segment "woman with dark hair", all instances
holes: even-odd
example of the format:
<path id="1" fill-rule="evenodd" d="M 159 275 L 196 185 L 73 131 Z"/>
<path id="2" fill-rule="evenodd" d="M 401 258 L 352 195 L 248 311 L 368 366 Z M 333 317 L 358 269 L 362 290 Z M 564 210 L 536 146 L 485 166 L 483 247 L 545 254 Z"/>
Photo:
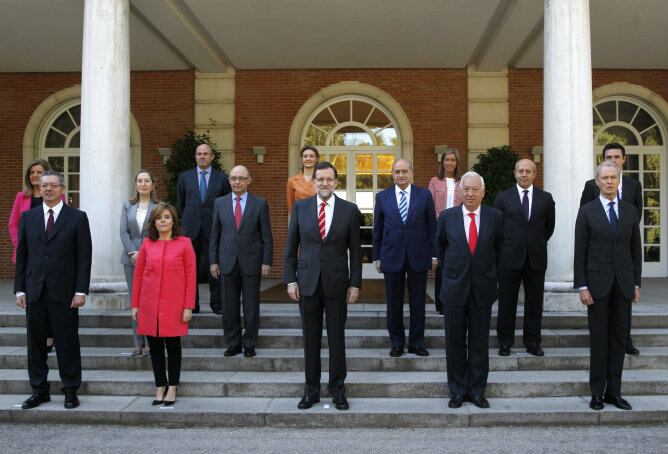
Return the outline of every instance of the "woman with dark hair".
<path id="1" fill-rule="evenodd" d="M 306 145 L 301 150 L 300 155 L 302 164 L 300 173 L 289 178 L 287 182 L 287 194 L 288 214 L 290 214 L 295 201 L 305 199 L 314 196 L 316 192 L 313 176 L 315 166 L 318 162 L 320 157 L 318 150 L 314 146 Z"/>
<path id="2" fill-rule="evenodd" d="M 153 405 L 169 406 L 174 404 L 180 379 L 181 361 L 181 336 L 188 335 L 188 323 L 192 317 L 192 311 L 195 306 L 196 272 L 196 258 L 190 239 L 180 235 L 176 208 L 160 201 L 152 211 L 148 223 L 147 234 L 139 250 L 136 263 L 132 293 L 131 313 L 133 318 L 137 323 L 137 335 L 147 335 L 156 388 L 155 399 Z M 167 361 L 165 357 L 165 348 L 167 352 Z"/>
<path id="3" fill-rule="evenodd" d="M 121 259 L 128 288 L 128 291 L 132 292 L 134 271 L 139 249 L 147 231 L 148 215 L 158 202 L 155 190 L 155 179 L 149 171 L 141 169 L 135 176 L 135 195 L 128 201 L 123 204 L 120 221 L 120 237 L 124 250 Z M 150 350 L 144 337 L 137 335 L 137 323 L 133 320 L 133 347 L 132 356 L 149 356 Z"/>
<path id="4" fill-rule="evenodd" d="M 434 200 L 435 208 L 435 214 L 437 219 L 444 210 L 461 205 L 463 200 L 459 183 L 460 176 L 459 167 L 460 160 L 458 151 L 455 149 L 448 149 L 441 157 L 437 176 L 431 178 L 428 188 L 431 193 Z M 441 258 L 439 258 L 439 264 L 435 273 L 435 308 L 440 315 L 443 315 L 443 303 L 439 297 L 442 281 L 442 267 Z"/>

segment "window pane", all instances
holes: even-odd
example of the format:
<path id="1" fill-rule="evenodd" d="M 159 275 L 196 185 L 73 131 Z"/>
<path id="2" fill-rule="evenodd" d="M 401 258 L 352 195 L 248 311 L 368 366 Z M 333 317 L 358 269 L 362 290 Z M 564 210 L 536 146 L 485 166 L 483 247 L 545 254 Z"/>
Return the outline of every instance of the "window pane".
<path id="1" fill-rule="evenodd" d="M 54 122 L 52 126 L 65 134 L 69 134 L 75 127 L 68 113 L 64 111 Z"/>
<path id="2" fill-rule="evenodd" d="M 647 246 L 645 247 L 644 248 L 644 262 L 659 262 L 660 260 L 660 247 L 658 246 Z"/>
<path id="3" fill-rule="evenodd" d="M 392 170 L 392 166 L 394 162 L 395 158 L 395 154 L 379 154 L 377 158 L 378 160 L 377 183 L 377 188 L 379 191 L 390 187 L 393 185 Z"/>
<path id="4" fill-rule="evenodd" d="M 398 145 L 398 140 L 395 128 L 386 128 L 379 132 L 381 133 L 376 134 L 376 140 L 379 145 L 384 145 L 389 146 Z"/>
<path id="5" fill-rule="evenodd" d="M 628 172 L 624 171 L 623 174 L 623 175 L 636 180 L 639 181 L 639 172 Z"/>
<path id="6" fill-rule="evenodd" d="M 644 228 L 644 244 L 660 244 L 660 227 L 652 227 L 650 228 Z"/>
<path id="7" fill-rule="evenodd" d="M 650 226 L 659 226 L 660 224 L 660 212 L 658 209 L 654 209 L 650 210 L 645 208 L 644 213 L 644 224 Z"/>
<path id="8" fill-rule="evenodd" d="M 616 121 L 616 108 L 615 101 L 610 101 L 598 105 L 596 108 L 600 114 L 603 119 L 605 123 Z"/>
<path id="9" fill-rule="evenodd" d="M 624 101 L 618 101 L 618 108 L 619 120 L 624 122 L 629 123 L 633 117 L 633 116 L 638 108 L 638 106 Z"/>
<path id="10" fill-rule="evenodd" d="M 361 213 L 361 226 L 369 226 L 369 227 L 373 226 L 373 213 L 371 212 L 365 212 Z"/>
<path id="11" fill-rule="evenodd" d="M 647 207 L 660 207 L 660 195 L 659 191 L 644 191 L 644 206 Z"/>
<path id="12" fill-rule="evenodd" d="M 596 108 L 593 108 L 593 118 L 594 132 L 595 134 L 598 130 L 603 124 L 597 112 Z"/>
<path id="13" fill-rule="evenodd" d="M 636 136 L 629 129 L 622 126 L 611 126 L 604 131 L 600 134 L 597 141 L 597 145 L 601 146 L 611 142 L 615 142 L 619 143 L 623 145 L 639 145 Z"/>
<path id="14" fill-rule="evenodd" d="M 370 136 L 363 130 L 354 126 L 347 126 L 334 133 L 331 145 L 338 146 L 364 146 L 373 145 L 373 142 Z"/>
<path id="15" fill-rule="evenodd" d="M 643 187 L 646 189 L 660 189 L 660 174 L 657 172 L 645 172 L 643 175 Z"/>
<path id="16" fill-rule="evenodd" d="M 633 155 L 629 154 L 627 154 L 624 166 L 624 170 L 634 171 L 638 171 L 639 169 L 639 156 L 634 154 Z"/>
<path id="17" fill-rule="evenodd" d="M 641 109 L 638 113 L 632 125 L 639 131 L 643 131 L 648 128 L 655 123 L 654 119 L 650 116 L 648 112 L 643 109 Z"/>
<path id="18" fill-rule="evenodd" d="M 356 184 L 355 188 L 358 190 L 362 189 L 369 190 L 373 190 L 373 155 L 369 154 L 360 154 L 355 156 L 355 174 Z"/>
<path id="19" fill-rule="evenodd" d="M 332 105 L 329 107 L 334 115 L 336 119 L 339 123 L 347 122 L 351 120 L 350 110 L 350 106 L 351 100 L 345 100 Z"/>
<path id="20" fill-rule="evenodd" d="M 69 174 L 68 177 L 68 181 L 67 183 L 68 189 L 78 191 L 79 189 L 79 174 Z"/>
<path id="21" fill-rule="evenodd" d="M 369 104 L 357 101 L 353 101 L 353 116 L 352 120 L 360 123 L 365 124 L 364 123 L 372 108 L 373 107 Z"/>
<path id="22" fill-rule="evenodd" d="M 80 148 L 80 132 L 77 132 L 70 140 L 69 147 L 72 148 Z"/>
<path id="23" fill-rule="evenodd" d="M 321 130 L 311 125 L 307 130 L 305 137 L 305 144 L 317 146 L 322 146 L 326 144 L 327 135 Z"/>
<path id="24" fill-rule="evenodd" d="M 653 154 L 651 155 L 647 154 L 643 156 L 644 169 L 652 171 L 660 171 L 660 155 Z"/>
<path id="25" fill-rule="evenodd" d="M 72 116 L 78 125 L 82 124 L 81 123 L 80 119 L 81 113 L 81 107 L 82 106 L 78 105 L 69 109 Z"/>
<path id="26" fill-rule="evenodd" d="M 70 156 L 72 157 L 68 157 L 68 171 L 71 172 L 79 172 L 79 164 L 80 160 L 79 156 Z"/>
<path id="27" fill-rule="evenodd" d="M 328 126 L 333 127 L 336 123 L 327 109 L 325 108 L 318 113 L 312 122 L 314 124 L 321 126 Z"/>
<path id="28" fill-rule="evenodd" d="M 367 123 L 367 126 L 371 128 L 381 128 L 386 126 L 391 123 L 389 119 L 383 112 L 378 109 L 374 109 L 372 114 Z"/>
<path id="29" fill-rule="evenodd" d="M 344 195 L 347 184 L 346 180 L 347 174 L 347 155 L 343 154 L 338 154 L 334 155 L 329 155 L 329 162 L 335 167 L 337 171 L 338 178 L 337 190 L 343 190 Z M 337 191 L 337 195 L 339 194 Z"/>
<path id="30" fill-rule="evenodd" d="M 66 136 L 65 136 L 53 129 L 50 129 L 47 135 L 45 143 L 45 148 L 63 148 L 66 140 Z"/>
<path id="31" fill-rule="evenodd" d="M 659 146 L 663 144 L 661 134 L 657 126 L 655 126 L 641 134 L 641 138 L 644 145 L 649 146 Z"/>
<path id="32" fill-rule="evenodd" d="M 52 156 L 48 158 L 49 165 L 50 164 L 52 168 L 52 169 L 58 172 L 63 172 L 64 170 L 64 157 L 60 156 Z"/>
<path id="33" fill-rule="evenodd" d="M 69 205 L 75 208 L 79 208 L 79 193 L 77 192 L 68 192 Z"/>

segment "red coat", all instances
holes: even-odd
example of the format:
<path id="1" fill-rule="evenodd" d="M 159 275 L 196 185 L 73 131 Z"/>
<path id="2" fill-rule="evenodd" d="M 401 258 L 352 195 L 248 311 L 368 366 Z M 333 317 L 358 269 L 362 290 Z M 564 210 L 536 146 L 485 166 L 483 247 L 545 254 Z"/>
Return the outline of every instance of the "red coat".
<path id="1" fill-rule="evenodd" d="M 196 260 L 190 239 L 184 236 L 180 236 L 170 241 L 145 239 L 140 248 L 135 268 L 132 293 L 132 308 L 139 308 L 137 334 L 158 337 L 168 337 L 185 336 L 188 332 L 188 324 L 182 321 L 183 308 L 194 309 L 196 292 Z"/>

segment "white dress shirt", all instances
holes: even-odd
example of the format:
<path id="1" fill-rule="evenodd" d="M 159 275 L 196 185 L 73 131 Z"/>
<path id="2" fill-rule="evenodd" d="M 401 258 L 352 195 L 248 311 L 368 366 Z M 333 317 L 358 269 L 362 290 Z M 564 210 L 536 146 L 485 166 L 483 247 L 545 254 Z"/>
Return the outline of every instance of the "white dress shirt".
<path id="1" fill-rule="evenodd" d="M 527 191 L 528 189 L 527 197 L 528 195 L 529 209 L 529 219 L 531 219 L 532 206 L 533 190 L 533 184 L 526 189 Z M 522 191 L 526 190 L 522 188 L 517 184 L 516 183 L 516 187 L 518 191 L 520 199 L 520 204 L 522 201 L 524 196 L 524 192 Z"/>
<path id="2" fill-rule="evenodd" d="M 469 213 L 475 213 L 476 232 L 480 237 L 480 219 L 481 205 L 475 211 L 471 212 L 462 204 L 463 217 L 464 223 L 465 233 L 467 242 L 469 238 L 469 234 L 471 219 L 469 216 Z"/>
<path id="3" fill-rule="evenodd" d="M 445 177 L 447 188 L 446 209 L 454 206 L 454 199 L 455 187 L 456 183 L 454 178 L 451 178 Z"/>
<path id="4" fill-rule="evenodd" d="M 232 199 L 232 209 L 233 213 L 235 213 L 236 205 L 236 197 L 240 197 L 240 201 L 242 216 L 245 211 L 245 208 L 248 196 L 248 192 L 246 192 L 240 196 L 237 196 L 234 192 L 231 193 Z"/>
<path id="5" fill-rule="evenodd" d="M 326 202 L 325 209 L 325 235 L 327 235 L 329 231 L 331 224 L 333 216 L 335 197 L 333 193 Z M 321 204 L 323 201 L 318 194 L 317 198 L 316 215 L 316 219 L 318 218 Z"/>
<path id="6" fill-rule="evenodd" d="M 406 187 L 407 188 L 403 190 L 397 185 L 395 185 L 395 192 L 397 204 L 398 208 L 400 206 L 401 194 L 402 191 L 406 193 L 405 198 L 406 196 L 406 204 L 407 214 L 410 206 L 410 202 L 411 184 L 410 184 Z"/>
<path id="7" fill-rule="evenodd" d="M 614 200 L 610 200 L 601 195 L 599 195 L 599 199 L 605 211 L 607 219 L 610 223 L 610 214 L 609 212 L 610 208 L 609 204 L 610 202 L 614 202 L 614 210 L 618 220 L 619 220 L 619 201 L 617 197 L 616 196 Z"/>

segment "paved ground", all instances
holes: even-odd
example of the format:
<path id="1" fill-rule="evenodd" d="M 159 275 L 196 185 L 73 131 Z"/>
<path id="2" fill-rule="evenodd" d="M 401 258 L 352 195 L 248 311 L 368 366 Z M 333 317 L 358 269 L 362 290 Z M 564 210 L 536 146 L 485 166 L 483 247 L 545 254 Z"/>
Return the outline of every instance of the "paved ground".
<path id="1" fill-rule="evenodd" d="M 11 424 L 0 426 L 2 437 L 2 451 L 9 453 L 69 453 L 74 452 L 127 453 L 152 451 L 164 453 L 181 452 L 186 449 L 190 452 L 244 452 L 283 453 L 374 452 L 382 453 L 407 451 L 421 453 L 443 452 L 548 453 L 554 452 L 589 453 L 655 453 L 668 452 L 668 426 L 640 427 L 609 427 L 583 428 L 561 427 L 535 428 L 506 428 L 366 430 L 256 429 L 181 429 Z"/>

